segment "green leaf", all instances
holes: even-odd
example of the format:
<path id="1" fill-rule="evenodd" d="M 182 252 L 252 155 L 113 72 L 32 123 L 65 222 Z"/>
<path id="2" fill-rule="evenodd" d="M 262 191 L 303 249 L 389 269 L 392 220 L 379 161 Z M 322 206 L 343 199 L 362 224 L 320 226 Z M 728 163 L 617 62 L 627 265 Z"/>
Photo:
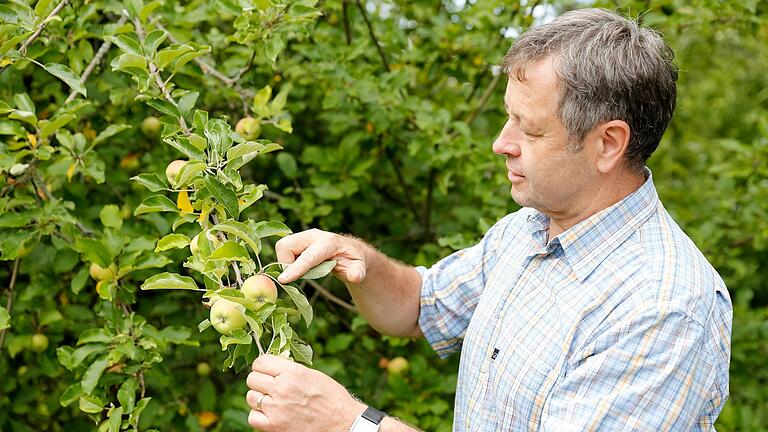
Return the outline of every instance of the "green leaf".
<path id="1" fill-rule="evenodd" d="M 189 92 L 180 98 L 178 103 L 179 109 L 182 115 L 183 116 L 187 116 L 191 111 L 194 107 L 199 95 L 199 92 Z"/>
<path id="2" fill-rule="evenodd" d="M 299 289 L 291 285 L 281 285 L 289 295 L 298 309 L 304 319 L 308 327 L 313 318 L 313 310 L 306 297 Z"/>
<path id="3" fill-rule="evenodd" d="M 208 258 L 209 260 L 244 261 L 248 261 L 250 258 L 247 249 L 238 243 L 233 241 L 228 241 L 223 244 L 214 250 Z"/>
<path id="4" fill-rule="evenodd" d="M 198 324 L 198 328 L 199 332 L 202 332 L 211 326 L 211 323 L 209 319 L 205 319 Z"/>
<path id="5" fill-rule="evenodd" d="M 108 432 L 119 432 L 122 421 L 123 407 L 117 407 L 112 409 L 109 415 L 107 423 L 108 427 Z"/>
<path id="6" fill-rule="evenodd" d="M 252 343 L 252 339 L 249 333 L 242 329 L 236 329 L 232 331 L 231 335 L 222 335 L 220 338 L 220 342 L 222 347 L 222 351 L 226 350 L 231 344 L 246 345 Z"/>
<path id="7" fill-rule="evenodd" d="M 237 219 L 240 213 L 236 193 L 219 181 L 219 180 L 212 176 L 205 176 L 205 186 L 211 194 L 218 202 L 224 206 L 227 212 L 233 219 Z"/>
<path id="8" fill-rule="evenodd" d="M 336 260 L 330 260 L 322 263 L 312 268 L 305 273 L 301 278 L 304 279 L 317 279 L 323 277 L 327 275 L 332 271 L 336 264 Z"/>
<path id="9" fill-rule="evenodd" d="M 0 307 L 0 330 L 4 330 L 10 328 L 10 316 L 8 311 L 5 307 L 1 306 Z"/>
<path id="10" fill-rule="evenodd" d="M 191 277 L 183 276 L 173 273 L 165 272 L 151 277 L 145 280 L 141 287 L 142 290 L 171 289 L 194 290 L 198 290 L 196 283 Z"/>
<path id="11" fill-rule="evenodd" d="M 123 222 L 121 212 L 119 206 L 112 204 L 104 206 L 100 212 L 99 216 L 102 223 L 105 226 L 114 228 L 118 230 L 122 227 Z"/>
<path id="12" fill-rule="evenodd" d="M 132 128 L 131 126 L 124 124 L 111 124 L 99 134 L 92 142 L 92 146 L 95 146 L 103 142 L 109 138 L 115 135 L 124 130 Z"/>
<path id="13" fill-rule="evenodd" d="M 310 345 L 302 343 L 296 339 L 292 339 L 290 345 L 291 353 L 294 359 L 300 362 L 304 363 L 308 365 L 312 365 L 313 350 Z"/>
<path id="14" fill-rule="evenodd" d="M 92 363 L 85 372 L 80 383 L 84 393 L 91 394 L 96 387 L 100 378 L 104 371 L 109 365 L 109 360 L 107 355 L 99 358 Z"/>
<path id="15" fill-rule="evenodd" d="M 254 227 L 254 231 L 259 238 L 267 237 L 272 236 L 278 236 L 282 237 L 290 234 L 293 232 L 286 225 L 281 222 L 277 221 L 262 221 L 257 223 Z"/>
<path id="16" fill-rule="evenodd" d="M 138 381 L 134 376 L 124 381 L 120 387 L 117 393 L 117 397 L 119 402 L 123 408 L 125 413 L 128 414 L 134 410 L 136 399 L 136 392 L 138 388 Z"/>
<path id="17" fill-rule="evenodd" d="M 153 57 L 157 50 L 160 44 L 166 39 L 167 35 L 166 31 L 160 30 L 154 30 L 145 37 L 143 46 L 145 54 L 150 57 Z"/>
<path id="18" fill-rule="evenodd" d="M 190 238 L 184 235 L 180 234 L 169 234 L 164 237 L 157 242 L 157 247 L 153 250 L 156 252 L 160 252 L 176 248 L 183 248 L 187 247 L 190 243 Z"/>
<path id="19" fill-rule="evenodd" d="M 67 388 L 61 395 L 59 399 L 61 406 L 65 407 L 70 405 L 76 401 L 79 400 L 83 392 L 82 388 L 80 383 L 76 383 L 67 387 Z"/>
<path id="20" fill-rule="evenodd" d="M 201 173 L 205 171 L 206 167 L 205 163 L 201 161 L 188 161 L 181 169 L 178 176 L 176 184 L 176 188 L 183 188 L 192 183 L 192 180 L 200 176 Z"/>
<path id="21" fill-rule="evenodd" d="M 27 93 L 17 93 L 14 97 L 14 101 L 18 109 L 24 111 L 35 113 L 36 111 L 34 103 Z"/>
<path id="22" fill-rule="evenodd" d="M 73 90 L 81 94 L 85 97 L 87 97 L 87 92 L 81 78 L 68 67 L 64 65 L 55 63 L 49 63 L 44 66 L 45 70 L 63 81 Z"/>
<path id="23" fill-rule="evenodd" d="M 168 184 L 166 182 L 164 178 L 155 173 L 143 173 L 136 176 L 130 178 L 130 179 L 139 183 L 145 187 L 152 192 L 157 192 L 168 188 Z"/>
<path id="24" fill-rule="evenodd" d="M 41 120 L 38 122 L 40 129 L 40 138 L 43 139 L 54 134 L 59 129 L 77 117 L 73 114 L 69 113 L 62 113 L 61 115 L 56 115 L 50 120 Z"/>
<path id="25" fill-rule="evenodd" d="M 75 250 L 83 254 L 86 260 L 100 265 L 100 266 L 105 267 L 109 266 L 113 259 L 112 255 L 108 251 L 104 244 L 100 241 L 92 239 L 86 239 L 78 239 L 75 243 Z"/>
<path id="26" fill-rule="evenodd" d="M 260 252 L 261 247 L 259 238 L 251 227 L 243 223 L 235 221 L 228 221 L 212 226 L 211 230 L 216 231 L 220 231 L 234 235 L 247 243 L 252 249 L 257 256 Z"/>
<path id="27" fill-rule="evenodd" d="M 256 112 L 260 112 L 264 110 L 272 94 L 272 87 L 268 85 L 261 89 L 254 95 L 253 100 L 252 109 Z"/>
<path id="28" fill-rule="evenodd" d="M 113 43 L 126 53 L 133 54 L 139 56 L 143 56 L 143 50 L 141 45 L 137 39 L 133 35 L 127 34 L 122 34 L 117 36 L 109 38 Z"/>
<path id="29" fill-rule="evenodd" d="M 174 202 L 168 198 L 162 195 L 154 195 L 147 198 L 138 206 L 134 212 L 134 215 L 138 215 L 156 212 L 178 212 L 179 210 Z"/>
<path id="30" fill-rule="evenodd" d="M 167 101 L 158 99 L 150 99 L 145 102 L 150 106 L 165 114 L 177 119 L 181 116 L 179 111 L 177 107 L 171 103 Z"/>
<path id="31" fill-rule="evenodd" d="M 294 179 L 298 176 L 298 168 L 297 163 L 295 159 L 291 154 L 287 153 L 281 153 L 277 155 L 276 160 L 278 166 L 281 170 L 285 174 L 287 178 Z"/>
<path id="32" fill-rule="evenodd" d="M 0 114 L 6 114 L 13 111 L 14 109 L 12 108 L 6 103 L 1 100 L 0 101 Z"/>
<path id="33" fill-rule="evenodd" d="M 104 409 L 105 402 L 96 396 L 92 395 L 81 395 L 79 402 L 79 409 L 84 412 L 92 414 L 97 414 L 101 413 Z"/>
<path id="34" fill-rule="evenodd" d="M 94 342 L 103 343 L 110 343 L 113 341 L 113 337 L 106 330 L 102 328 L 92 328 L 86 330 L 82 332 L 78 340 L 77 345 L 81 345 Z"/>
<path id="35" fill-rule="evenodd" d="M 205 153 L 200 149 L 196 146 L 191 143 L 189 139 L 175 138 L 169 138 L 164 141 L 185 155 L 192 160 L 203 160 L 205 157 Z"/>
<path id="36" fill-rule="evenodd" d="M 22 121 L 27 123 L 35 127 L 37 126 L 38 120 L 34 112 L 29 111 L 17 110 L 12 111 L 8 118 Z"/>
<path id="37" fill-rule="evenodd" d="M 116 57 L 111 63 L 112 70 L 119 70 L 127 72 L 137 71 L 148 72 L 146 58 L 140 55 L 126 53 Z"/>

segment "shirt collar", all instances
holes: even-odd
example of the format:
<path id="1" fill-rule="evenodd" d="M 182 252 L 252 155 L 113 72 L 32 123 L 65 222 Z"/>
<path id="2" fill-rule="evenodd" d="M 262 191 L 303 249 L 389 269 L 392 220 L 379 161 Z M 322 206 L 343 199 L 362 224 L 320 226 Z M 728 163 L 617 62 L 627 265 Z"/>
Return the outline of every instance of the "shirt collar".
<path id="1" fill-rule="evenodd" d="M 564 254 L 576 276 L 582 282 L 591 274 L 600 263 L 656 211 L 659 201 L 650 170 L 646 168 L 646 180 L 641 187 L 615 204 L 593 215 L 562 233 L 550 241 L 547 250 L 551 252 L 558 244 L 563 250 Z M 535 210 L 528 217 L 528 226 L 535 241 L 542 245 L 546 240 L 546 230 L 549 226 L 549 217 Z"/>

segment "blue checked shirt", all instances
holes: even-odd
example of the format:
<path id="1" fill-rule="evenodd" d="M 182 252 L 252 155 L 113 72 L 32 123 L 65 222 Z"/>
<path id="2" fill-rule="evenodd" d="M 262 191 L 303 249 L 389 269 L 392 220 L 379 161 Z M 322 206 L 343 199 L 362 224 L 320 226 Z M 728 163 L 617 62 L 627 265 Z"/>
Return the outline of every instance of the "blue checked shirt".
<path id="1" fill-rule="evenodd" d="M 526 207 L 496 222 L 477 246 L 456 252 L 428 269 L 421 267 L 422 285 L 419 325 L 430 344 L 442 358 L 461 350 L 453 431 L 692 431 L 714 430 L 713 424 L 727 398 L 732 308 L 727 290 L 720 276 L 662 207 L 648 171 L 646 183 L 630 195 L 547 242 L 548 216 Z"/>

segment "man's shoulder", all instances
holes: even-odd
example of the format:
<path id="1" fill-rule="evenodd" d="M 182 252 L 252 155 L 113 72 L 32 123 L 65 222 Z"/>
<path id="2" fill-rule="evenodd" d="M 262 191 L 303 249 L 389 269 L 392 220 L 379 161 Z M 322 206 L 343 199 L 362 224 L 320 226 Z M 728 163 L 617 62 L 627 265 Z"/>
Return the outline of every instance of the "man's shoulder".
<path id="1" fill-rule="evenodd" d="M 730 299 L 723 280 L 701 251 L 663 207 L 659 206 L 658 210 L 636 232 L 632 237 L 632 242 L 639 251 L 638 267 L 642 269 L 644 287 L 640 293 L 646 301 L 660 308 L 680 310 L 702 324 L 720 309 L 730 308 Z"/>

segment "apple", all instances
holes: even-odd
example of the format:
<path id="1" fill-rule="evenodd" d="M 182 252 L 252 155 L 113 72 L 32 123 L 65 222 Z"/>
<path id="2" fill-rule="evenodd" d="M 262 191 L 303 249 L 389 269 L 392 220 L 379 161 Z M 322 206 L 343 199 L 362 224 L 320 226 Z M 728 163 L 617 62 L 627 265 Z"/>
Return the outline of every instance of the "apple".
<path id="1" fill-rule="evenodd" d="M 241 289 L 246 298 L 256 301 L 260 305 L 266 302 L 271 303 L 275 303 L 278 296 L 277 288 L 273 280 L 267 276 L 262 274 L 257 274 L 246 279 L 243 283 Z"/>
<path id="2" fill-rule="evenodd" d="M 389 374 L 394 375 L 399 375 L 406 371 L 409 367 L 409 361 L 403 357 L 399 356 L 394 358 L 389 361 L 386 367 Z"/>
<path id="3" fill-rule="evenodd" d="M 33 351 L 38 352 L 43 352 L 48 348 L 49 342 L 48 337 L 43 334 L 37 333 L 39 334 L 34 334 L 31 338 L 31 342 L 30 346 Z"/>
<path id="4" fill-rule="evenodd" d="M 175 160 L 169 163 L 165 171 L 166 177 L 171 185 L 175 185 L 179 174 L 182 168 L 186 165 L 187 161 L 181 160 Z"/>
<path id="5" fill-rule="evenodd" d="M 196 367 L 196 371 L 199 376 L 206 376 L 210 375 L 212 369 L 210 365 L 206 362 L 199 362 Z"/>
<path id="6" fill-rule="evenodd" d="M 247 322 L 245 318 L 245 307 L 238 303 L 225 299 L 221 298 L 211 305 L 210 316 L 210 321 L 213 327 L 221 334 L 228 335 L 237 329 L 242 329 L 246 327 Z"/>
<path id="7" fill-rule="evenodd" d="M 160 131 L 161 125 L 160 120 L 156 117 L 152 116 L 148 116 L 141 122 L 140 128 L 143 134 L 148 137 L 152 137 L 157 136 Z"/>
<path id="8" fill-rule="evenodd" d="M 256 119 L 252 117 L 246 117 L 239 120 L 236 125 L 235 130 L 240 136 L 247 140 L 252 140 L 257 139 L 261 131 L 260 120 Z"/>
<path id="9" fill-rule="evenodd" d="M 117 273 L 117 266 L 113 263 L 107 268 L 105 268 L 96 263 L 92 263 L 89 270 L 90 275 L 94 280 L 101 281 L 109 280 L 113 278 Z"/>
<path id="10" fill-rule="evenodd" d="M 190 250 L 193 255 L 199 253 L 199 243 L 198 245 L 199 237 L 199 233 L 193 237 L 190 242 Z M 219 239 L 214 233 L 208 232 L 207 237 L 213 244 L 214 248 L 218 246 L 221 243 Z"/>

